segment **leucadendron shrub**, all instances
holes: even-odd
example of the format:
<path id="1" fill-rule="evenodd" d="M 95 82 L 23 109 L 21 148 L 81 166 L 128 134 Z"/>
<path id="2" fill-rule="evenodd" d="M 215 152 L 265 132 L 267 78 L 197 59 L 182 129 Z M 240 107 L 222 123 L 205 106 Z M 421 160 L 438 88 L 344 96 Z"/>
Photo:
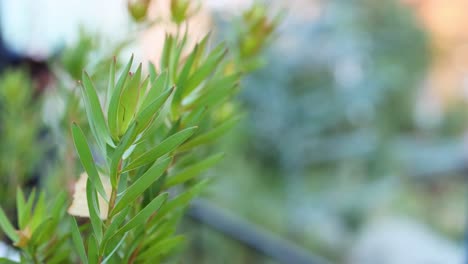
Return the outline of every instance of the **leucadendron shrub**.
<path id="1" fill-rule="evenodd" d="M 87 124 L 71 123 L 71 133 L 76 151 L 84 171 L 75 183 L 73 198 L 69 199 L 67 193 L 49 193 L 45 190 L 33 192 L 26 198 L 19 188 L 17 192 L 17 222 L 15 227 L 7 218 L 6 214 L 0 209 L 0 227 L 19 251 L 21 263 L 158 263 L 173 260 L 174 253 L 184 242 L 184 237 L 176 232 L 178 224 L 191 200 L 200 193 L 211 179 L 199 175 L 221 160 L 224 155 L 206 147 L 235 125 L 239 118 L 233 99 L 241 79 L 248 71 L 240 62 L 255 59 L 260 48 L 254 42 L 264 45 L 271 34 L 272 29 L 265 30 L 249 30 L 250 34 L 247 39 L 240 38 L 239 47 L 242 56 L 230 54 L 224 42 L 211 47 L 209 34 L 191 49 L 187 44 L 188 35 L 179 29 L 175 35 L 167 34 L 159 65 L 147 63 L 148 74 L 146 74 L 142 63 L 135 63 L 133 56 L 122 66 L 113 60 L 107 75 L 105 87 L 99 87 L 103 82 L 95 82 L 84 70 L 80 82 L 81 96 L 87 119 Z M 180 26 L 186 18 L 189 1 L 171 4 L 175 24 Z M 246 13 L 245 17 L 253 21 L 261 21 L 261 26 L 268 22 L 265 12 L 257 15 Z M 14 261 L 3 259 L 7 263 Z"/>

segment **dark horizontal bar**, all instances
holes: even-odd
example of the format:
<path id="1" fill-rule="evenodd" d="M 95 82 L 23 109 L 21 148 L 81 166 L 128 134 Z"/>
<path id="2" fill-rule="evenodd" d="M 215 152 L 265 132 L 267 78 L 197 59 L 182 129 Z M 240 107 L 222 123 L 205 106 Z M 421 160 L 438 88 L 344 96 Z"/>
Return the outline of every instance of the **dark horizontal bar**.
<path id="1" fill-rule="evenodd" d="M 314 255 L 308 251 L 292 243 L 254 225 L 226 211 L 203 199 L 196 199 L 189 208 L 187 215 L 194 220 L 203 224 L 240 242 L 256 251 L 281 263 L 288 264 L 328 264 L 329 262 L 322 258 Z"/>

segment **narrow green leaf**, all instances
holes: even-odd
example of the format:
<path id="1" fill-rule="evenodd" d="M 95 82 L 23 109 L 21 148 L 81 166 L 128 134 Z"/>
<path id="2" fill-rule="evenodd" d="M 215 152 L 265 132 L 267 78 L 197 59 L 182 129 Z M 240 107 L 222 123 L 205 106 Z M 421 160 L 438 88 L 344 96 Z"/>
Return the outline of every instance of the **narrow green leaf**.
<path id="1" fill-rule="evenodd" d="M 186 83 L 187 80 L 194 64 L 196 56 L 198 53 L 199 45 L 197 44 L 188 57 L 177 79 L 177 90 L 175 94 L 175 96 L 177 100 L 175 101 L 179 102 L 182 96 Z"/>
<path id="2" fill-rule="evenodd" d="M 90 180 L 90 178 L 88 178 L 86 185 L 86 194 L 88 207 L 90 218 L 91 224 L 94 232 L 95 238 L 99 241 L 101 241 L 102 237 L 102 222 L 100 218 L 100 210 L 97 196 L 95 192 L 94 191 L 94 187 Z"/>
<path id="3" fill-rule="evenodd" d="M 136 122 L 138 127 L 137 130 L 137 134 L 138 134 L 142 132 L 150 126 L 153 121 L 163 105 L 167 100 L 172 93 L 173 89 L 169 89 L 164 92 L 158 97 L 152 101 L 149 105 L 140 112 L 135 120 L 135 124 Z"/>
<path id="4" fill-rule="evenodd" d="M 183 126 L 186 127 L 194 126 L 200 123 L 200 122 L 205 115 L 207 111 L 206 112 L 207 108 L 204 106 L 200 105 L 192 111 L 185 117 L 183 119 Z"/>
<path id="5" fill-rule="evenodd" d="M 199 48 L 199 44 L 197 44 L 187 58 L 181 71 L 179 75 L 177 80 L 177 84 L 180 86 L 184 86 L 191 72 L 193 65 L 195 61 L 196 56 L 198 53 Z"/>
<path id="6" fill-rule="evenodd" d="M 88 254 L 89 264 L 97 264 L 99 259 L 99 247 L 98 242 L 93 234 L 91 234 L 88 241 Z"/>
<path id="7" fill-rule="evenodd" d="M 81 161 L 81 162 L 87 173 L 89 178 L 100 195 L 108 202 L 108 199 L 103 187 L 99 174 L 94 163 L 93 157 L 86 139 L 82 130 L 77 124 L 73 123 L 72 126 L 72 134 L 74 141 L 74 143 Z"/>
<path id="8" fill-rule="evenodd" d="M 149 150 L 133 160 L 125 169 L 125 171 L 129 171 L 149 163 L 170 152 L 174 150 L 191 136 L 192 136 L 195 131 L 198 127 L 192 127 L 183 130 L 169 137 L 163 141 L 157 146 Z"/>
<path id="9" fill-rule="evenodd" d="M 183 96 L 186 96 L 211 75 L 218 66 L 224 57 L 228 53 L 223 42 L 216 47 L 201 66 L 192 74 L 188 80 L 186 85 L 184 88 Z"/>
<path id="10" fill-rule="evenodd" d="M 122 92 L 118 109 L 118 118 L 117 125 L 119 129 L 119 136 L 123 136 L 130 123 L 132 119 L 136 113 L 140 92 L 140 87 L 142 64 L 140 63 L 135 73 L 131 75 L 129 80 L 124 87 Z"/>
<path id="11" fill-rule="evenodd" d="M 114 90 L 115 84 L 115 74 L 117 61 L 116 63 L 116 57 L 114 56 L 110 65 L 109 74 L 109 79 L 106 94 L 105 109 L 108 109 L 111 97 Z"/>
<path id="12" fill-rule="evenodd" d="M 161 62 L 161 69 L 169 69 L 169 65 L 172 47 L 173 47 L 173 43 L 174 39 L 172 35 L 170 35 L 166 34 L 164 45 L 162 53 Z"/>
<path id="13" fill-rule="evenodd" d="M 131 205 L 131 203 L 149 187 L 154 182 L 162 175 L 169 165 L 172 159 L 170 158 L 166 158 L 162 160 L 157 162 L 156 162 L 139 178 L 130 186 L 124 191 L 111 213 L 113 216 L 124 208 Z"/>
<path id="14" fill-rule="evenodd" d="M 55 219 L 59 219 L 61 218 L 63 213 L 65 212 L 67 200 L 67 194 L 64 192 L 66 191 L 60 191 L 60 192 L 55 199 L 55 201 L 49 208 L 51 217 Z"/>
<path id="15" fill-rule="evenodd" d="M 198 96 L 199 97 L 186 106 L 187 108 L 191 108 L 199 105 L 203 105 L 207 107 L 211 107 L 217 104 L 217 103 L 221 103 L 236 91 L 235 87 L 238 85 L 238 81 L 241 74 L 235 74 L 228 76 L 224 77 L 217 80 L 210 81 L 202 90 Z"/>
<path id="16" fill-rule="evenodd" d="M 123 243 L 124 242 L 127 235 L 126 233 L 120 240 L 116 246 L 114 248 L 101 263 L 102 264 L 106 264 L 117 251 L 118 249 Z"/>
<path id="17" fill-rule="evenodd" d="M 101 255 L 103 255 L 105 251 L 107 246 L 107 242 L 116 234 L 116 232 L 121 225 L 129 214 L 131 208 L 130 207 L 126 207 L 119 213 L 114 217 L 112 222 L 111 223 L 108 227 L 103 237 L 102 242 L 101 251 Z"/>
<path id="18" fill-rule="evenodd" d="M 65 193 L 61 192 L 55 201 L 49 208 L 53 212 L 45 216 L 44 213 L 36 213 L 35 215 L 43 216 L 37 219 L 39 223 L 37 227 L 31 228 L 33 232 L 30 240 L 32 245 L 41 243 L 46 240 L 51 239 L 51 237 L 55 235 L 55 230 L 58 224 L 62 219 L 61 213 L 64 213 L 66 198 Z"/>
<path id="19" fill-rule="evenodd" d="M 147 247 L 147 246 L 155 244 L 165 238 L 171 236 L 175 233 L 176 229 L 176 226 L 178 226 L 178 221 L 177 220 L 179 216 L 175 215 L 169 219 L 165 219 L 157 224 L 152 226 L 148 229 L 146 238 L 143 244 L 143 247 Z"/>
<path id="20" fill-rule="evenodd" d="M 38 227 L 34 229 L 34 231 L 31 236 L 30 241 L 32 245 L 40 243 L 45 240 L 44 239 L 44 235 L 48 237 L 45 239 L 50 239 L 54 231 L 53 229 L 56 227 L 57 221 L 51 218 L 52 217 L 47 217 L 49 218 L 42 219 L 41 223 L 38 226 Z"/>
<path id="21" fill-rule="evenodd" d="M 108 123 L 109 129 L 111 134 L 114 139 L 118 139 L 118 129 L 117 125 L 118 115 L 118 108 L 120 104 L 120 101 L 123 88 L 130 70 L 131 66 L 133 62 L 133 54 L 120 76 L 114 89 L 109 103 L 108 114 Z"/>
<path id="22" fill-rule="evenodd" d="M 31 219 L 30 220 L 31 229 L 34 230 L 40 225 L 45 218 L 46 216 L 46 209 L 45 192 L 43 191 L 39 193 L 39 197 L 37 201 L 35 206 L 33 215 Z"/>
<path id="23" fill-rule="evenodd" d="M 152 83 L 150 88 L 144 99 L 140 109 L 144 109 L 148 107 L 155 99 L 162 96 L 162 93 L 168 90 L 167 88 L 169 85 L 169 79 L 167 71 L 163 71 L 162 73 L 158 75 Z"/>
<path id="24" fill-rule="evenodd" d="M 67 260 L 68 262 L 70 256 L 72 253 L 70 249 L 60 249 L 62 250 L 57 250 L 51 257 L 49 260 L 48 258 L 46 264 L 58 264 L 67 263 Z"/>
<path id="25" fill-rule="evenodd" d="M 27 221 L 29 221 L 31 220 L 30 217 L 34 203 L 34 202 L 36 198 L 36 189 L 33 189 L 28 198 L 26 204 L 25 209 L 26 215 L 25 217 Z"/>
<path id="26" fill-rule="evenodd" d="M 157 77 L 157 73 L 156 68 L 153 63 L 149 62 L 148 63 L 148 67 L 150 75 L 151 84 L 152 86 Z"/>
<path id="27" fill-rule="evenodd" d="M 208 34 L 206 34 L 204 38 L 198 43 L 198 47 L 197 52 L 195 57 L 194 66 L 192 69 L 200 68 L 199 67 L 200 61 L 202 60 L 203 56 L 204 55 L 207 48 L 208 40 L 210 39 L 211 33 L 210 31 Z M 190 74 L 192 73 L 191 71 Z"/>
<path id="28" fill-rule="evenodd" d="M 171 113 L 172 115 L 171 109 L 173 96 L 171 95 L 163 105 L 158 112 L 154 117 L 148 126 L 145 130 L 145 134 L 152 135 L 158 134 L 162 132 L 161 131 L 160 128 L 165 126 L 165 121 L 171 118 Z"/>
<path id="29" fill-rule="evenodd" d="M 23 230 L 26 226 L 26 224 L 29 219 L 30 211 L 28 212 L 27 210 L 25 198 L 21 188 L 17 188 L 16 196 L 16 200 L 18 216 L 18 220 L 19 228 Z"/>
<path id="30" fill-rule="evenodd" d="M 177 38 L 175 40 L 175 49 L 173 53 L 171 55 L 170 67 L 169 67 L 171 74 L 171 78 L 172 80 L 176 80 L 178 68 L 180 60 L 181 55 L 185 47 L 188 37 L 188 26 L 185 31 L 181 41 L 179 42 Z"/>
<path id="31" fill-rule="evenodd" d="M 146 206 L 146 205 L 150 203 L 152 199 L 160 194 L 163 190 L 162 191 L 163 184 L 167 176 L 167 173 L 164 173 L 161 177 L 154 182 L 145 192 L 143 198 L 142 205 Z M 141 168 L 144 169 L 144 167 Z"/>
<path id="32" fill-rule="evenodd" d="M 149 84 L 150 80 L 150 76 L 146 76 L 140 85 L 139 92 L 139 98 L 135 113 L 138 113 L 142 106 L 144 99 L 142 98 L 146 98 L 146 96 L 148 92 L 151 87 Z"/>
<path id="33" fill-rule="evenodd" d="M 55 256 L 59 253 L 56 251 L 62 250 L 66 247 L 69 250 L 73 249 L 74 251 L 74 246 L 67 243 L 70 240 L 71 236 L 71 232 L 69 228 L 69 216 L 67 215 L 60 221 L 68 231 L 66 235 L 64 234 L 55 234 L 57 238 L 52 241 L 49 241 L 48 246 L 43 252 L 43 259 L 45 263 L 49 263 L 51 259 L 56 259 Z"/>
<path id="34" fill-rule="evenodd" d="M 192 199 L 200 193 L 205 187 L 209 183 L 209 179 L 204 179 L 186 191 L 175 198 L 165 203 L 159 211 L 155 218 L 152 221 L 151 225 L 166 216 L 166 214 L 177 211 L 177 209 L 182 209 L 186 207 Z"/>
<path id="35" fill-rule="evenodd" d="M 130 126 L 130 127 L 126 132 L 122 139 L 120 143 L 112 155 L 110 165 L 110 179 L 112 187 L 115 188 L 117 187 L 117 176 L 119 168 L 119 164 L 123 158 L 123 156 L 125 152 L 131 145 L 135 139 L 136 135 L 135 126 L 136 128 L 136 123 L 135 123 Z"/>
<path id="36" fill-rule="evenodd" d="M 122 263 L 129 263 L 130 258 L 131 258 L 133 253 L 136 249 L 138 247 L 141 245 L 141 241 L 147 238 L 146 237 L 144 233 L 143 231 L 142 233 L 142 229 L 139 229 L 139 232 L 135 232 L 135 236 L 130 240 L 126 246 L 126 252 L 122 252 L 124 253 L 124 257 L 122 259 Z"/>
<path id="37" fill-rule="evenodd" d="M 179 172 L 172 176 L 168 177 L 165 183 L 165 188 L 169 188 L 173 186 L 187 181 L 198 175 L 202 172 L 210 168 L 220 161 L 223 158 L 224 154 L 216 154 L 209 157 Z"/>
<path id="38" fill-rule="evenodd" d="M 88 260 L 86 254 L 84 244 L 76 221 L 75 218 L 71 217 L 71 227 L 72 239 L 74 243 L 75 247 L 76 250 L 83 264 L 88 264 Z"/>
<path id="39" fill-rule="evenodd" d="M 175 120 L 175 123 L 173 120 L 170 130 L 165 134 L 168 135 L 173 135 L 177 133 L 181 128 L 180 126 L 181 122 L 181 121 L 180 117 L 179 119 Z"/>
<path id="40" fill-rule="evenodd" d="M 181 146 L 178 150 L 179 151 L 181 152 L 186 151 L 197 146 L 209 143 L 220 137 L 226 133 L 229 130 L 239 121 L 239 117 L 234 117 L 215 128 L 205 133 L 195 137 L 191 140 Z"/>
<path id="41" fill-rule="evenodd" d="M 138 226 L 140 226 L 144 225 L 151 215 L 155 213 L 162 205 L 166 200 L 168 196 L 168 193 L 162 193 L 151 201 L 148 205 L 144 208 L 134 217 L 126 224 L 121 228 L 117 231 L 116 236 L 124 233 Z"/>
<path id="42" fill-rule="evenodd" d="M 19 236 L 16 231 L 15 229 L 8 219 L 2 208 L 0 206 L 0 227 L 7 236 L 15 243 L 19 241 Z"/>
<path id="43" fill-rule="evenodd" d="M 128 179 L 128 173 L 122 173 L 121 172 L 120 177 L 117 190 L 118 190 L 117 194 L 118 194 L 124 191 L 127 187 L 129 182 Z"/>
<path id="44" fill-rule="evenodd" d="M 88 74 L 83 70 L 82 82 L 82 86 L 81 84 L 84 99 L 89 107 L 90 108 L 86 110 L 88 114 L 88 118 L 90 125 L 94 126 L 96 133 L 97 133 L 96 138 L 104 142 L 113 147 L 114 147 L 114 143 L 109 133 L 104 116 L 102 110 L 99 99 L 97 95 L 96 90 Z"/>
<path id="45" fill-rule="evenodd" d="M 194 152 L 190 152 L 183 155 L 178 156 L 177 160 L 176 167 L 182 169 L 190 166 L 199 161 L 201 157 L 200 157 L 199 153 Z M 171 171 L 171 175 L 173 175 L 175 171 Z"/>
<path id="46" fill-rule="evenodd" d="M 183 236 L 179 235 L 162 240 L 147 249 L 142 253 L 139 255 L 137 259 L 142 260 L 150 261 L 161 255 L 168 253 L 171 250 L 179 246 L 183 243 L 185 242 L 185 238 Z"/>

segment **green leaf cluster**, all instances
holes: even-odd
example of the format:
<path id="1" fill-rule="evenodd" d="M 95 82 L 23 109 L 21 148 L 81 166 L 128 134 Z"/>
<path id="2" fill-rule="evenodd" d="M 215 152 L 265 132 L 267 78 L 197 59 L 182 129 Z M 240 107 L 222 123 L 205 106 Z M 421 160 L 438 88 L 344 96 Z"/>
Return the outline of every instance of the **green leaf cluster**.
<path id="1" fill-rule="evenodd" d="M 69 256 L 71 248 L 66 242 L 68 238 L 66 232 L 59 230 L 68 227 L 61 225 L 65 216 L 65 210 L 67 202 L 67 195 L 63 192 L 59 193 L 55 198 L 53 203 L 47 204 L 45 193 L 41 192 L 37 195 L 34 189 L 26 200 L 25 196 L 19 187 L 16 192 L 17 210 L 17 230 L 8 219 L 3 209 L 0 207 L 0 227 L 14 244 L 14 246 L 21 249 L 21 263 L 63 263 Z"/>
<path id="2" fill-rule="evenodd" d="M 184 242 L 183 236 L 176 234 L 178 224 L 191 200 L 201 193 L 211 179 L 201 175 L 221 160 L 223 155 L 214 153 L 210 146 L 236 124 L 240 117 L 233 101 L 243 74 L 240 68 L 234 67 L 236 58 L 229 54 L 225 43 L 211 46 L 209 34 L 193 47 L 188 46 L 188 33 L 181 33 L 180 27 L 177 34 L 167 34 L 159 64 L 135 64 L 133 55 L 122 66 L 116 59 L 100 62 L 110 67 L 103 78 L 102 67 L 97 66 L 94 74 L 82 72 L 79 84 L 81 102 L 69 97 L 75 108 L 80 105 L 87 122 L 72 122 L 70 132 L 77 156 L 87 176 L 84 189 L 76 183 L 73 205 L 81 206 L 86 217 L 71 216 L 64 213 L 69 203 L 65 194 L 56 197 L 53 204 L 48 204 L 42 192 L 36 200 L 33 192 L 26 201 L 21 190 L 17 191 L 18 223 L 16 227 L 11 224 L 4 212 L 0 210 L 0 227 L 21 251 L 22 262 L 46 263 L 158 263 L 168 260 Z M 89 42 L 85 41 L 78 46 L 77 50 L 64 59 L 68 74 L 73 78 L 77 77 L 77 67 L 85 63 L 86 59 L 80 60 L 74 55 L 89 54 Z M 187 17 L 189 2 L 173 1 L 171 6 L 175 24 L 180 25 Z"/>
<path id="3" fill-rule="evenodd" d="M 15 200 L 15 186 L 23 186 L 36 175 L 45 175 L 34 170 L 43 162 L 43 154 L 47 151 L 48 146 L 45 138 L 38 143 L 37 137 L 43 127 L 43 123 L 40 118 L 41 116 L 40 106 L 43 101 L 43 97 L 36 91 L 34 91 L 34 85 L 30 80 L 28 75 L 26 69 L 6 69 L 0 77 L 0 188 L 0 202 L 9 216 L 14 213 Z"/>
<path id="4" fill-rule="evenodd" d="M 184 61 L 182 56 L 187 38 L 185 34 L 182 38 L 167 36 L 159 71 L 154 64 L 149 64 L 149 75 L 144 75 L 142 63 L 132 72 L 133 60 L 132 56 L 118 75 L 115 61 L 111 66 L 106 93 L 110 101 L 101 103 L 98 92 L 88 74 L 84 71 L 81 82 L 83 103 L 92 135 L 89 140 L 77 124 L 72 124 L 72 134 L 78 155 L 88 176 L 86 194 L 91 226 L 92 237 L 85 241 L 78 239 L 84 235 L 74 227 L 74 242 L 82 262 L 98 263 L 105 262 L 119 263 L 128 261 L 149 262 L 161 260 L 177 246 L 183 242 L 182 238 L 174 234 L 178 222 L 189 202 L 200 192 L 208 181 L 197 179 L 199 174 L 218 162 L 223 155 L 216 155 L 202 159 L 200 147 L 213 142 L 238 120 L 233 116 L 221 121 L 213 122 L 213 112 L 233 96 L 240 74 L 225 74 L 221 67 L 226 63 L 226 48 L 221 44 L 210 50 L 207 46 L 208 36 L 191 50 Z M 107 219 L 100 219 L 99 198 L 108 203 Z M 177 161 L 189 155 L 199 156 L 194 163 L 181 166 Z M 101 176 L 108 177 L 112 190 L 109 196 L 106 192 Z M 99 155 L 105 159 L 101 164 L 96 163 L 93 154 L 93 142 Z M 175 193 L 170 199 L 168 192 Z"/>

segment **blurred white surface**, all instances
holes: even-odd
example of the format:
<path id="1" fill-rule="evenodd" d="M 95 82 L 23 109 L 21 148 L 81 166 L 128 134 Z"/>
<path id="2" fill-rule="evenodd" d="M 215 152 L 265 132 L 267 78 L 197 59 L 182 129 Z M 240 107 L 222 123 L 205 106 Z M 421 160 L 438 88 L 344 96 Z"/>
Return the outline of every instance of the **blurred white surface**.
<path id="1" fill-rule="evenodd" d="M 78 28 L 81 26 L 94 32 L 103 32 L 106 36 L 113 37 L 119 37 L 123 33 L 128 21 L 125 0 L 101 0 L 97 1 L 89 0 L 68 0 L 64 1 L 56 0 L 0 0 L 0 14 L 1 30 L 7 44 L 16 51 L 38 57 L 46 57 L 50 55 L 63 45 L 73 42 L 78 36 Z"/>
<path id="2" fill-rule="evenodd" d="M 429 229 L 420 223 L 413 220 L 408 219 L 393 218 L 378 221 L 366 227 L 351 251 L 350 264 L 452 264 L 463 264 L 463 247 L 454 243 L 439 236 Z"/>
<path id="3" fill-rule="evenodd" d="M 78 28 L 82 26 L 91 32 L 100 33 L 109 38 L 122 39 L 126 33 L 129 23 L 129 17 L 127 13 L 127 0 L 101 0 L 97 1 L 89 0 L 0 0 L 0 24 L 2 33 L 8 45 L 17 52 L 37 57 L 46 57 L 51 55 L 59 48 L 76 40 L 78 36 Z M 221 12 L 238 12 L 251 5 L 252 0 L 202 0 L 203 6 L 210 10 Z"/>
<path id="4" fill-rule="evenodd" d="M 20 261 L 20 258 L 18 253 L 10 247 L 2 242 L 0 240 L 0 258 L 6 258 L 15 261 Z"/>

